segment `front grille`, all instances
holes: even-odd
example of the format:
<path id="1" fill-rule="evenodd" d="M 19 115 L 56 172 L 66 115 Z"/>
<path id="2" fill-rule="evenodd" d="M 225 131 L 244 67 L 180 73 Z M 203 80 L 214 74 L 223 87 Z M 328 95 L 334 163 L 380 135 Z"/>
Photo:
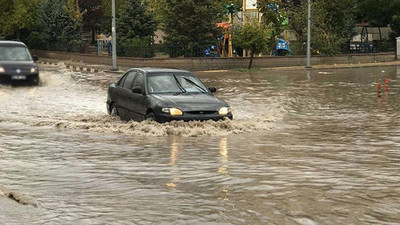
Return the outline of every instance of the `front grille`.
<path id="1" fill-rule="evenodd" d="M 200 115 L 207 115 L 216 114 L 219 112 L 215 111 L 188 111 L 190 112 L 185 112 L 189 114 Z"/>
<path id="2" fill-rule="evenodd" d="M 30 69 L 19 69 L 20 71 L 21 72 L 17 73 L 18 68 L 6 68 L 5 71 L 6 73 L 11 74 L 17 74 L 15 75 L 22 74 L 28 74 L 30 73 Z"/>

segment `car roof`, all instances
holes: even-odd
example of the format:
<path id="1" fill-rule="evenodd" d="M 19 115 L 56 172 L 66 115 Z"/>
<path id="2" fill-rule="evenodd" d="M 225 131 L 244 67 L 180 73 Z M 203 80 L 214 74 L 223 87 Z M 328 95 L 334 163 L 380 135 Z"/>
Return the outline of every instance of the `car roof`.
<path id="1" fill-rule="evenodd" d="M 141 68 L 132 68 L 128 70 L 140 70 L 146 73 L 154 73 L 159 72 L 176 73 L 180 72 L 180 73 L 184 72 L 187 73 L 191 73 L 190 71 L 177 69 L 169 68 L 162 68 L 148 67 L 145 67 Z"/>
<path id="2" fill-rule="evenodd" d="M 3 46 L 8 47 L 16 47 L 14 46 L 21 47 L 27 47 L 23 42 L 15 41 L 10 41 L 0 40 L 0 46 L 5 47 Z"/>

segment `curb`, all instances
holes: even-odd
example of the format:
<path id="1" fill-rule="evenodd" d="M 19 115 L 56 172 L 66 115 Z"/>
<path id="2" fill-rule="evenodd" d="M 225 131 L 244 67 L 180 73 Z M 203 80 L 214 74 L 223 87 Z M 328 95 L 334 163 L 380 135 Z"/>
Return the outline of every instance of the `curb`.
<path id="1" fill-rule="evenodd" d="M 47 65 L 53 65 L 57 66 L 60 64 L 56 63 L 53 63 L 44 61 L 40 61 L 37 63 Z"/>
<path id="2" fill-rule="evenodd" d="M 96 73 L 103 72 L 105 71 L 97 69 L 86 67 L 77 66 L 65 64 L 65 67 L 73 71 L 79 72 L 92 73 Z"/>
<path id="3" fill-rule="evenodd" d="M 65 68 L 69 69 L 73 71 L 79 72 L 94 73 L 105 72 L 102 70 L 93 68 L 77 66 L 68 64 L 65 64 Z M 39 64 L 48 65 L 52 65 L 57 66 L 61 65 L 59 63 L 55 63 L 44 61 L 40 61 Z"/>

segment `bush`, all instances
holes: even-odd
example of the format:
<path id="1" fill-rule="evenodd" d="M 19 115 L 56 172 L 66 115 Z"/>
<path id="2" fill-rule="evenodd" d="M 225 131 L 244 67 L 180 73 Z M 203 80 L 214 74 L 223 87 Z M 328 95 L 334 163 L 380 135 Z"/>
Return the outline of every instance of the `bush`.
<path id="1" fill-rule="evenodd" d="M 153 46 L 151 43 L 151 39 L 152 38 L 149 37 L 145 38 L 136 38 L 129 40 L 122 40 L 117 43 L 117 54 L 120 56 L 134 57 L 151 58 L 155 56 L 155 51 Z"/>

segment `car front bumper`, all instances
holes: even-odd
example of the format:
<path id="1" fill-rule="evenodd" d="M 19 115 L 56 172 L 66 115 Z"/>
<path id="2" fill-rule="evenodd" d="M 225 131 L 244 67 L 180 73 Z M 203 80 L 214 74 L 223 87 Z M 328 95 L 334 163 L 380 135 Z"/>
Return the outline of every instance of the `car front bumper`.
<path id="1" fill-rule="evenodd" d="M 157 114 L 155 115 L 157 123 L 158 122 L 162 122 L 160 123 L 175 121 L 186 121 L 184 122 L 193 121 L 200 121 L 213 120 L 215 121 L 222 120 L 226 118 L 231 119 L 232 121 L 233 117 L 232 113 L 229 114 L 225 116 L 220 115 L 216 114 L 208 114 L 210 115 L 204 114 L 206 115 L 198 114 L 185 114 L 181 116 L 173 116 L 163 113 L 159 114 Z"/>
<path id="2" fill-rule="evenodd" d="M 35 74 L 20 74 L 16 75 L 6 74 L 0 74 L 0 82 L 3 83 L 38 83 L 39 81 L 39 74 L 37 73 Z"/>

